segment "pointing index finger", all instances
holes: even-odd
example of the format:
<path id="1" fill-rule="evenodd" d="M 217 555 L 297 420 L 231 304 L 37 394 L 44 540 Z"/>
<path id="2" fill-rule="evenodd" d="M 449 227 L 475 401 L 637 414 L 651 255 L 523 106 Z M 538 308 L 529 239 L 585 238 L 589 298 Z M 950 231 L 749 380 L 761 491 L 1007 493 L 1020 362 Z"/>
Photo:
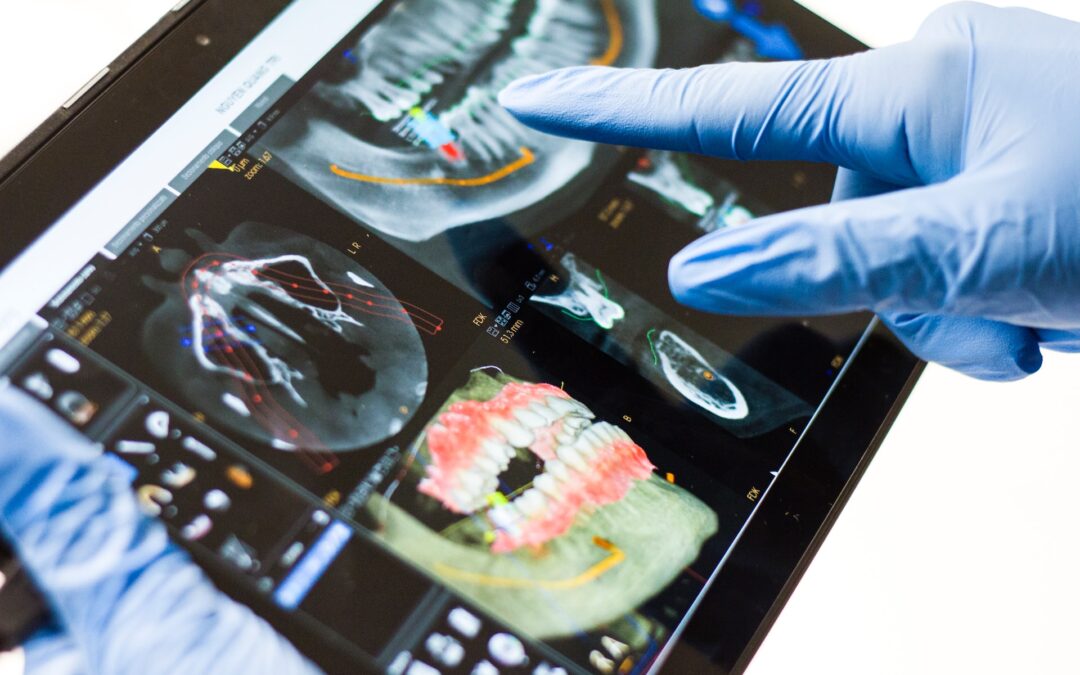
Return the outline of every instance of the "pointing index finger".
<path id="1" fill-rule="evenodd" d="M 499 101 L 523 123 L 548 133 L 597 142 L 699 153 L 734 159 L 794 159 L 829 162 L 868 172 L 893 183 L 908 185 L 920 182 L 907 151 L 902 93 L 889 86 L 890 73 L 903 60 L 895 48 L 831 60 L 775 63 L 732 63 L 677 70 L 623 69 L 600 67 L 567 68 L 515 81 L 500 94 Z"/>

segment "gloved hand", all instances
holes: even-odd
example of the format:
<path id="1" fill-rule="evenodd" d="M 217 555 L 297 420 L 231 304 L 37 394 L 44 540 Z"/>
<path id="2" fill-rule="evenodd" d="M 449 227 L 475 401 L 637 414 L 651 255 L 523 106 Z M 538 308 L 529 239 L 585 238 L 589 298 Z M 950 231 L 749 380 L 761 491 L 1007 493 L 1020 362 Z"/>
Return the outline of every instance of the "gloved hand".
<path id="1" fill-rule="evenodd" d="M 823 314 L 865 309 L 876 310 L 916 354 L 981 378 L 1010 381 L 1034 372 L 1042 365 L 1040 346 L 1080 352 L 1080 251 L 1080 24 L 1021 9 L 996 9 L 976 3 L 958 3 L 933 13 L 912 42 L 842 58 L 807 62 L 717 65 L 674 71 L 571 68 L 517 81 L 501 94 L 501 102 L 523 122 L 544 131 L 601 142 L 695 152 L 736 159 L 800 159 L 841 165 L 833 204 L 766 217 L 739 228 L 714 232 L 685 249 L 671 262 L 670 281 L 677 299 L 697 308 L 730 314 Z"/>
<path id="2" fill-rule="evenodd" d="M 60 627 L 39 632 L 25 647 L 26 673 L 103 673 L 112 674 L 160 672 L 193 673 L 315 673 L 320 672 L 258 616 L 218 592 L 182 550 L 170 542 L 162 524 L 143 515 L 120 469 L 100 461 L 96 450 L 39 403 L 8 387 L 0 390 L 0 528 L 52 606 Z"/>

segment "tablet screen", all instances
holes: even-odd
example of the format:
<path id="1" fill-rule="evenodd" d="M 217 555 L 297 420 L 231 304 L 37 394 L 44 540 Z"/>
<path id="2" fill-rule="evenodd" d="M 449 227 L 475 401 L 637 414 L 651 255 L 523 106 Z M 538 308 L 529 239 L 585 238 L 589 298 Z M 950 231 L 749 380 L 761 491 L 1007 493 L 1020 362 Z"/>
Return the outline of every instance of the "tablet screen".
<path id="1" fill-rule="evenodd" d="M 6 377 L 102 445 L 105 459 L 126 470 L 142 505 L 215 572 L 226 591 L 263 600 L 265 613 L 289 634 L 318 636 L 370 667 L 397 673 L 641 673 L 658 666 L 855 351 L 866 317 L 805 321 L 721 318 L 676 305 L 666 285 L 667 260 L 682 247 L 705 233 L 742 226 L 756 216 L 821 198 L 831 176 L 814 168 L 751 169 L 692 155 L 599 146 L 541 135 L 518 124 L 496 104 L 497 91 L 518 76 L 579 64 L 649 67 L 802 56 L 798 37 L 752 4 L 631 0 L 405 0 L 395 3 L 300 0 L 293 3 L 191 101 L 0 276 Z"/>

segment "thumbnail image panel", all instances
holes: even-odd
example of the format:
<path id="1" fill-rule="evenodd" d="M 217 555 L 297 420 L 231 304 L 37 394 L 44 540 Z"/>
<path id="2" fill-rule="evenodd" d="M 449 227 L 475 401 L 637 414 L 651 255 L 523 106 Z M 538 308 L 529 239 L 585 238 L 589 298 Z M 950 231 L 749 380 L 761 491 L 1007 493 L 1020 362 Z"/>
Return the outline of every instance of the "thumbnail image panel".
<path id="1" fill-rule="evenodd" d="M 497 103 L 497 93 L 515 78 L 564 66 L 587 65 L 652 66 L 659 42 L 655 3 L 650 0 L 544 0 L 522 3 L 505 0 L 405 0 L 362 37 L 323 79 L 273 127 L 262 143 L 287 167 L 286 173 L 310 191 L 384 235 L 408 242 L 425 241 L 457 226 L 500 218 L 538 203 L 572 181 L 589 166 L 596 146 L 541 134 L 519 124 Z"/>
<path id="2" fill-rule="evenodd" d="M 796 419 L 812 415 L 812 408 L 803 401 L 623 286 L 570 251 L 560 257 L 557 273 L 548 279 L 531 298 L 530 302 L 542 312 L 615 359 L 635 370 L 659 388 L 689 403 L 715 423 L 739 437 L 758 436 Z"/>
<path id="3" fill-rule="evenodd" d="M 769 214 L 766 209 L 747 203 L 747 198 L 734 186 L 709 169 L 701 159 L 693 155 L 653 150 L 643 154 L 627 177 L 628 183 L 634 191 L 647 197 L 673 219 L 686 223 L 702 234 L 745 224 L 757 217 Z"/>
<path id="4" fill-rule="evenodd" d="M 159 252 L 160 274 L 142 277 L 142 283 L 160 297 L 142 326 L 141 347 L 148 360 L 172 389 L 179 391 L 190 408 L 200 410 L 214 423 L 282 451 L 348 450 L 372 446 L 398 433 L 425 397 L 429 371 L 420 331 L 435 334 L 441 330 L 441 320 L 419 307 L 399 300 L 378 278 L 346 254 L 303 234 L 256 222 L 245 222 L 235 227 L 221 242 L 196 229 L 187 229 L 185 241 Z"/>
<path id="5" fill-rule="evenodd" d="M 554 640 L 597 631 L 626 645 L 656 639 L 663 627 L 638 613 L 639 608 L 660 594 L 700 557 L 704 544 L 718 532 L 718 513 L 687 490 L 658 475 L 648 453 L 620 426 L 597 416 L 586 404 L 555 384 L 521 380 L 492 365 L 474 370 L 449 397 L 414 444 L 397 480 L 367 504 L 378 536 L 393 549 L 498 618 L 537 639 Z M 651 626 L 643 632 L 631 630 L 629 617 Z"/>

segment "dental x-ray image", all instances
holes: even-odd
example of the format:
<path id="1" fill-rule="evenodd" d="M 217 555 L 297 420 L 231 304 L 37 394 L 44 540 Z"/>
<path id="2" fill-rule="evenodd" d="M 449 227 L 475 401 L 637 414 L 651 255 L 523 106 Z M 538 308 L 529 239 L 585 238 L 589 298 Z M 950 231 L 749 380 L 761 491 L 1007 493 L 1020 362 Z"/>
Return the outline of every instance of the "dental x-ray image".
<path id="1" fill-rule="evenodd" d="M 302 454 L 321 472 L 333 468 L 333 452 L 368 447 L 395 435 L 415 413 L 427 390 L 428 367 L 420 331 L 435 335 L 442 330 L 442 320 L 419 307 L 399 300 L 381 281 L 347 255 L 309 237 L 276 226 L 248 222 L 235 227 L 224 241 L 218 243 L 199 230 L 189 229 L 183 246 L 163 249 L 158 254 L 162 275 L 144 276 L 142 284 L 160 294 L 160 302 L 144 321 L 141 344 L 147 359 L 188 404 L 219 425 L 277 449 Z"/>
<path id="2" fill-rule="evenodd" d="M 748 437 L 763 434 L 792 420 L 812 414 L 810 406 L 706 339 L 667 315 L 572 253 L 562 254 L 557 283 L 549 279 L 530 300 L 543 312 L 620 362 L 633 368 L 662 390 L 682 398 L 737 437 Z"/>
<path id="3" fill-rule="evenodd" d="M 382 234 L 410 243 L 427 240 L 457 226 L 499 218 L 532 206 L 566 185 L 588 167 L 594 155 L 594 145 L 541 134 L 519 124 L 496 102 L 498 91 L 515 78 L 564 66 L 594 64 L 644 67 L 654 64 L 659 36 L 653 0 L 403 0 L 351 48 L 322 80 L 274 125 L 261 144 L 278 160 L 270 165 L 313 193 Z"/>
<path id="4" fill-rule="evenodd" d="M 665 151 L 648 151 L 640 157 L 633 171 L 628 174 L 628 183 L 674 218 L 687 223 L 704 233 L 746 224 L 754 218 L 768 213 L 764 208 L 747 206 L 745 196 L 734 186 L 701 165 L 701 160 L 690 155 Z"/>
<path id="5" fill-rule="evenodd" d="M 718 531 L 718 514 L 689 492 L 656 474 L 647 453 L 619 426 L 597 418 L 587 406 L 556 385 L 520 381 L 491 366 L 473 371 L 467 382 L 453 393 L 414 444 L 398 480 L 367 504 L 381 539 L 393 549 L 502 620 L 537 639 L 566 637 L 602 628 L 608 632 L 669 585 L 699 555 L 705 542 Z M 630 629 L 617 631 L 622 642 L 638 640 Z"/>

